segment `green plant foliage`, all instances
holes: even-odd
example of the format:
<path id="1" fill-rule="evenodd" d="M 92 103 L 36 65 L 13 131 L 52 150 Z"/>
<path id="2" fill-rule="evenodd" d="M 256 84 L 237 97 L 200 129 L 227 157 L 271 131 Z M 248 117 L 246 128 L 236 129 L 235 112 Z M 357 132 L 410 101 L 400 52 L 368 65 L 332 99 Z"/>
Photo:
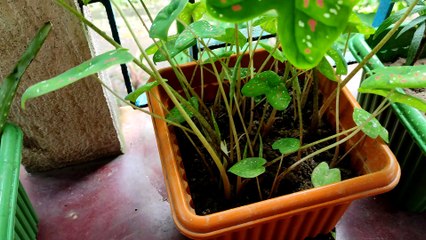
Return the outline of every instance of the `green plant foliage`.
<path id="1" fill-rule="evenodd" d="M 232 67 L 234 68 L 230 68 L 226 69 L 228 70 L 228 75 L 225 75 L 224 79 L 232 80 L 230 79 L 229 79 L 225 76 L 229 76 L 231 77 L 235 74 L 237 73 L 234 71 L 240 71 L 240 78 L 244 78 L 248 77 L 250 73 L 250 69 L 248 68 L 242 68 Z"/>
<path id="2" fill-rule="evenodd" d="M 177 123 L 181 123 L 185 122 L 185 119 L 176 107 L 175 107 L 170 110 L 170 112 L 166 115 L 166 119 L 173 122 Z M 199 104 L 196 98 L 195 97 L 191 97 L 187 103 L 191 106 L 196 110 L 198 111 L 199 107 Z M 193 115 L 193 112 L 189 110 L 187 106 L 184 105 L 186 104 L 182 104 L 182 106 L 185 111 L 188 115 L 190 117 L 194 116 Z"/>
<path id="3" fill-rule="evenodd" d="M 218 49 L 214 49 L 213 52 L 215 54 L 210 57 L 208 53 L 207 52 L 203 52 L 201 56 L 202 64 L 208 64 L 216 61 L 220 59 L 229 57 L 235 52 L 231 50 L 227 50 L 224 48 L 220 48 Z"/>
<path id="4" fill-rule="evenodd" d="M 265 172 L 266 169 L 265 169 L 264 165 L 267 161 L 263 158 L 257 157 L 254 157 L 250 158 L 246 158 L 238 162 L 231 167 L 228 171 L 240 177 L 247 178 L 253 178 L 257 177 Z"/>
<path id="5" fill-rule="evenodd" d="M 333 59 L 336 65 L 336 74 L 340 75 L 344 75 L 347 74 L 347 64 L 346 60 L 343 55 L 341 50 L 335 45 L 334 45 L 328 50 L 327 55 L 329 56 Z"/>
<path id="6" fill-rule="evenodd" d="M 381 68 L 374 71 L 372 75 L 363 81 L 360 87 L 360 91 L 363 91 L 365 89 L 389 89 L 387 90 L 398 88 L 426 88 L 426 65 L 420 65 L 418 66 L 394 66 Z"/>
<path id="7" fill-rule="evenodd" d="M 374 34 L 375 30 L 376 29 L 371 26 L 371 23 L 365 21 L 364 22 L 362 17 L 366 15 L 364 14 L 363 14 L 352 12 L 349 18 L 349 19 L 348 23 L 344 32 L 349 33 L 360 33 L 366 36 L 371 36 L 369 35 Z"/>
<path id="8" fill-rule="evenodd" d="M 51 23 L 47 22 L 41 27 L 26 49 L 23 54 L 18 61 L 13 70 L 3 81 L 0 86 L 0 135 L 2 132 L 4 127 L 9 113 L 10 107 L 14 98 L 21 79 L 26 70 L 37 54 L 41 48 L 47 37 L 52 27 Z"/>
<path id="9" fill-rule="evenodd" d="M 278 36 L 283 46 L 296 46 L 283 48 L 283 55 L 294 65 L 298 68 L 305 69 L 309 69 L 315 67 L 322 59 L 327 50 L 331 47 L 333 43 L 343 31 L 351 13 L 353 6 L 358 2 L 355 0 L 329 0 L 313 1 L 259 0 L 236 0 L 232 1 L 212 0 L 206 0 L 207 10 L 210 14 L 216 18 L 232 22 L 240 22 L 252 19 L 270 10 L 276 10 L 278 17 Z"/>
<path id="10" fill-rule="evenodd" d="M 405 65 L 411 65 L 413 62 L 418 51 L 422 41 L 425 37 L 425 35 L 426 23 L 422 23 L 416 30 L 414 33 L 412 40 L 409 47 L 406 61 Z"/>
<path id="11" fill-rule="evenodd" d="M 188 48 L 196 44 L 196 39 L 192 39 L 192 41 L 187 43 L 187 45 L 179 47 L 176 46 L 176 42 L 177 38 L 172 38 L 168 41 L 157 50 L 154 55 L 153 58 L 154 63 L 165 61 L 167 60 L 167 55 L 164 53 L 168 53 L 169 57 L 172 58 L 176 56 L 180 53 L 184 51 Z"/>
<path id="12" fill-rule="evenodd" d="M 132 102 L 136 102 L 137 98 L 141 95 L 147 92 L 153 88 L 159 85 L 159 82 L 155 80 L 156 81 L 150 82 L 149 82 L 140 87 L 131 93 L 126 96 L 125 99 L 126 100 L 128 100 Z"/>
<path id="13" fill-rule="evenodd" d="M 288 154 L 293 153 L 299 150 L 300 146 L 300 140 L 295 138 L 283 138 L 278 140 L 273 143 L 272 148 L 275 150 L 279 150 L 281 154 Z"/>
<path id="14" fill-rule="evenodd" d="M 359 108 L 355 108 L 353 114 L 353 119 L 357 126 L 361 126 L 364 124 L 366 124 L 362 127 L 362 131 L 368 136 L 374 139 L 380 136 L 385 142 L 389 142 L 387 130 L 382 126 L 381 125 L 377 119 L 372 117 L 372 115 L 368 112 L 364 110 Z"/>
<path id="15" fill-rule="evenodd" d="M 332 168 L 330 169 L 328 164 L 326 162 L 322 162 L 316 166 L 314 169 L 311 175 L 311 180 L 314 186 L 315 187 L 319 187 L 342 181 L 341 180 L 341 174 L 339 169 L 337 168 Z"/>
<path id="16" fill-rule="evenodd" d="M 201 38 L 211 38 L 218 37 L 223 34 L 223 30 L 219 27 L 212 25 L 207 21 L 203 20 L 202 20 L 190 24 L 178 37 L 175 43 L 175 46 L 177 49 L 188 46 L 196 37 Z"/>
<path id="17" fill-rule="evenodd" d="M 190 3 L 189 1 L 182 11 L 178 16 L 178 19 L 183 22 L 187 25 L 191 24 L 193 22 L 199 21 L 204 16 L 206 12 L 206 8 L 204 0 L 201 2 Z"/>
<path id="18" fill-rule="evenodd" d="M 278 20 L 277 15 L 275 15 L 267 14 L 269 15 L 261 16 L 253 21 L 253 26 L 260 26 L 261 28 L 262 29 L 267 32 L 273 34 L 277 33 Z"/>
<path id="19" fill-rule="evenodd" d="M 266 95 L 268 101 L 271 106 L 278 110 L 283 110 L 287 108 L 291 100 L 291 98 L 286 87 L 284 83 L 279 76 L 275 72 L 271 71 L 265 71 L 257 75 L 244 85 L 241 91 L 244 96 L 251 97 L 255 97 L 263 95 Z"/>
<path id="20" fill-rule="evenodd" d="M 329 79 L 333 81 L 337 81 L 337 79 L 333 68 L 326 58 L 327 57 L 323 57 L 323 58 L 317 66 L 316 69 Z"/>
<path id="21" fill-rule="evenodd" d="M 259 42 L 259 45 L 263 48 L 269 53 L 271 54 L 272 52 L 272 56 L 279 61 L 283 63 L 286 59 L 281 50 L 263 42 Z"/>
<path id="22" fill-rule="evenodd" d="M 24 110 L 26 101 L 30 99 L 38 97 L 57 90 L 69 85 L 79 80 L 91 75 L 109 68 L 115 65 L 127 63 L 133 60 L 133 56 L 125 49 L 117 49 L 105 53 L 95 57 L 57 76 L 47 80 L 38 83 L 33 85 L 27 89 L 22 96 L 21 101 L 21 106 Z"/>
<path id="23" fill-rule="evenodd" d="M 149 36 L 152 38 L 158 38 L 165 41 L 167 40 L 168 32 L 169 29 L 172 24 L 176 19 L 183 9 L 188 2 L 187 0 L 172 0 L 166 7 L 161 10 L 160 11 L 154 20 L 149 31 Z"/>
<path id="24" fill-rule="evenodd" d="M 237 44 L 237 38 L 236 40 L 237 32 L 235 28 L 226 28 L 224 31 L 224 33 L 217 37 L 212 37 L 215 39 L 222 42 L 230 44 L 235 45 Z M 240 48 L 242 48 L 247 42 L 247 38 L 239 31 L 238 32 L 238 44 Z"/>

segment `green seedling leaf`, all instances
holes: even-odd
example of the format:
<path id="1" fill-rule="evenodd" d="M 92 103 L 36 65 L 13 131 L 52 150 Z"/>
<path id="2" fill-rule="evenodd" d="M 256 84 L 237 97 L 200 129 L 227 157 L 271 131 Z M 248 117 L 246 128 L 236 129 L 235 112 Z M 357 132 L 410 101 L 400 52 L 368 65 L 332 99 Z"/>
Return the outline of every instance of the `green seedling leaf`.
<path id="1" fill-rule="evenodd" d="M 333 68 L 326 58 L 327 57 L 323 57 L 323 58 L 320 62 L 316 68 L 320 72 L 329 79 L 333 81 L 337 81 L 335 73 Z"/>
<path id="2" fill-rule="evenodd" d="M 166 119 L 168 120 L 179 124 L 185 122 L 185 119 L 176 107 L 170 110 L 170 112 L 166 115 Z M 192 107 L 198 111 L 199 107 L 199 104 L 196 98 L 195 97 L 191 97 L 188 102 Z M 187 107 L 183 104 L 182 105 L 182 106 L 186 113 L 191 117 L 193 116 L 193 112 L 189 111 Z"/>
<path id="3" fill-rule="evenodd" d="M 295 152 L 299 150 L 300 146 L 300 140 L 295 138 L 283 138 L 278 140 L 273 143 L 272 148 L 275 150 L 279 150 L 281 154 L 290 154 Z"/>
<path id="4" fill-rule="evenodd" d="M 163 45 L 155 54 L 154 53 L 153 60 L 155 63 L 165 61 L 167 60 L 166 54 L 163 54 L 167 52 L 170 58 L 172 58 L 192 46 L 196 44 L 196 40 L 194 39 L 185 46 L 180 47 L 176 47 L 176 39 L 172 39 L 168 41 L 167 41 L 164 47 Z"/>
<path id="5" fill-rule="evenodd" d="M 125 99 L 126 100 L 128 100 L 132 102 L 136 102 L 137 98 L 141 95 L 147 92 L 153 88 L 159 85 L 159 82 L 155 80 L 156 81 L 150 82 L 149 82 L 140 87 L 131 93 L 126 96 Z"/>
<path id="6" fill-rule="evenodd" d="M 41 27 L 26 49 L 23 54 L 18 61 L 13 70 L 3 81 L 0 85 L 0 135 L 1 135 L 7 119 L 10 109 L 10 107 L 14 98 L 21 79 L 26 70 L 37 54 L 41 48 L 47 37 L 50 31 L 52 26 L 50 22 L 47 22 Z"/>
<path id="7" fill-rule="evenodd" d="M 359 108 L 355 108 L 353 114 L 353 119 L 357 126 L 361 126 L 365 124 L 362 130 L 366 135 L 374 139 L 378 137 L 379 136 L 386 136 L 388 135 L 383 132 L 387 131 L 379 122 L 376 118 L 372 118 L 372 115 L 368 112 L 364 110 Z M 382 140 L 386 140 L 388 139 L 384 139 Z"/>
<path id="8" fill-rule="evenodd" d="M 263 95 L 266 95 L 267 100 L 271 105 L 273 107 L 278 110 L 283 110 L 287 108 L 291 100 L 291 98 L 285 85 L 278 75 L 272 71 L 266 71 L 258 74 L 248 82 L 244 85 L 241 91 L 244 96 L 251 97 L 255 97 Z"/>
<path id="9" fill-rule="evenodd" d="M 246 158 L 238 162 L 231 167 L 228 171 L 240 177 L 247 178 L 253 178 L 257 177 L 263 173 L 264 173 L 266 169 L 265 169 L 264 165 L 267 161 L 263 158 L 257 157 L 253 157 L 251 158 Z"/>
<path id="10" fill-rule="evenodd" d="M 69 85 L 79 80 L 91 75 L 109 68 L 115 65 L 127 63 L 133 60 L 133 56 L 125 49 L 116 49 L 94 57 L 91 59 L 57 76 L 47 80 L 38 83 L 31 86 L 26 90 L 22 96 L 21 101 L 21 106 L 24 110 L 26 101 L 30 99 L 38 97 L 57 90 Z"/>
<path id="11" fill-rule="evenodd" d="M 215 39 L 222 42 L 230 44 L 236 45 L 237 42 L 236 35 L 238 32 L 238 44 L 241 49 L 247 42 L 247 38 L 239 31 L 235 31 L 237 30 L 234 28 L 226 28 L 225 31 L 226 32 L 222 34 L 217 37 L 212 37 Z"/>
<path id="12" fill-rule="evenodd" d="M 277 33 L 278 20 L 277 15 L 265 15 L 267 16 L 262 16 L 258 18 L 255 19 L 253 23 L 253 26 L 260 26 L 261 28 L 262 29 L 267 32 L 273 34 Z"/>
<path id="13" fill-rule="evenodd" d="M 319 187 L 342 181 L 341 180 L 341 174 L 339 169 L 337 168 L 332 168 L 331 170 L 326 162 L 322 162 L 316 166 L 314 169 L 311 176 L 311 180 L 314 186 L 315 187 Z"/>
<path id="14" fill-rule="evenodd" d="M 380 95 L 384 97 L 386 97 L 391 101 L 405 104 L 415 108 L 423 112 L 426 112 L 426 101 L 420 98 L 395 91 L 391 90 L 383 89 L 360 89 L 359 92 L 362 93 L 370 93 Z"/>
<path id="15" fill-rule="evenodd" d="M 273 57 L 279 61 L 283 63 L 286 59 L 283 54 L 282 51 L 275 47 L 270 45 L 263 42 L 259 42 L 259 45 L 263 48 L 269 53 L 272 54 Z"/>
<path id="16" fill-rule="evenodd" d="M 210 57 L 209 56 L 207 53 L 208 52 L 203 52 L 202 56 L 201 57 L 202 61 L 201 64 L 209 64 L 213 62 L 217 61 L 220 59 L 229 57 L 235 52 L 231 50 L 225 50 L 225 48 L 220 48 L 218 49 L 214 49 L 213 51 L 214 53 L 215 54 Z"/>
<path id="17" fill-rule="evenodd" d="M 189 25 L 193 22 L 192 18 L 192 14 L 195 7 L 195 3 L 192 3 L 188 2 L 185 6 L 183 10 L 180 13 L 177 18 L 178 19 L 187 25 Z"/>
<path id="18" fill-rule="evenodd" d="M 188 2 L 187 0 L 171 0 L 171 2 L 166 7 L 161 10 L 155 18 L 149 31 L 149 36 L 152 38 L 158 38 L 165 41 L 167 40 L 168 32 L 169 29 L 172 24 L 184 8 L 185 6 Z"/>
<path id="19" fill-rule="evenodd" d="M 219 27 L 211 25 L 208 21 L 202 20 L 201 21 L 195 22 L 189 25 L 178 37 L 176 41 L 175 46 L 177 48 L 181 48 L 186 46 L 192 42 L 196 37 L 201 38 L 213 38 L 222 35 L 223 31 L 224 30 Z"/>
<path id="20" fill-rule="evenodd" d="M 277 18 L 278 26 L 277 33 L 283 47 L 284 46 L 295 46 L 283 48 L 283 54 L 292 64 L 301 69 L 309 69 L 317 66 L 326 52 L 343 31 L 357 1 L 344 0 L 300 1 L 274 0 L 264 0 L 259 2 L 258 0 L 234 0 L 230 1 L 216 0 L 206 0 L 207 11 L 214 17 L 229 22 L 240 22 L 247 21 L 266 13 L 270 10 L 275 10 L 277 13 Z"/>
<path id="21" fill-rule="evenodd" d="M 410 65 L 412 64 L 417 53 L 419 48 L 422 41 L 425 36 L 426 23 L 422 23 L 416 30 L 413 35 L 412 40 L 409 47 L 406 61 L 405 65 Z"/>
<path id="22" fill-rule="evenodd" d="M 193 21 L 198 21 L 203 18 L 203 17 L 207 11 L 205 2 L 203 1 L 199 2 L 194 3 L 194 8 L 192 14 Z"/>
<path id="23" fill-rule="evenodd" d="M 389 89 L 387 90 L 398 88 L 426 88 L 426 65 L 420 65 L 418 66 L 394 66 L 381 68 L 374 71 L 374 74 L 363 81 L 360 88 L 360 92 L 366 89 Z"/>
<path id="24" fill-rule="evenodd" d="M 346 75 L 347 73 L 347 63 L 342 53 L 336 45 L 333 45 L 328 51 L 327 53 L 334 61 L 336 65 L 336 74 L 341 75 Z"/>

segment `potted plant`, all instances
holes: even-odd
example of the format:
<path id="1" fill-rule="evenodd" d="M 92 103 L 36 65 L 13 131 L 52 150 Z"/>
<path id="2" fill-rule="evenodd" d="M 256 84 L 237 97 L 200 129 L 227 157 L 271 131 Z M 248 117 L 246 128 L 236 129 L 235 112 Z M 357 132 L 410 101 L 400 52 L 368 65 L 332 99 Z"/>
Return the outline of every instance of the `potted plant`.
<path id="1" fill-rule="evenodd" d="M 7 119 L 10 108 L 22 76 L 42 46 L 51 28 L 51 23 L 46 23 L 38 32 L 21 57 L 12 72 L 1 82 L 0 89 L 0 138 L 1 136 L 0 145 L 0 238 L 5 240 L 20 239 L 36 239 L 38 219 L 23 186 L 19 180 L 20 164 L 22 156 L 23 138 L 23 133 L 19 127 L 7 122 Z"/>
<path id="2" fill-rule="evenodd" d="M 183 0 L 174 0 L 154 18 L 148 13 L 152 26 L 148 28 L 146 22 L 136 13 L 154 41 L 154 45 L 147 49 L 140 47 L 141 57 L 129 58 L 127 52 L 73 8 L 59 0 L 60 4 L 118 49 L 95 58 L 50 80 L 32 86 L 23 94 L 22 105 L 30 99 L 65 86 L 112 63 L 132 61 L 151 76 L 151 81 L 126 97 L 126 103 L 134 102 L 142 93 L 149 93 L 150 111 L 139 109 L 152 116 L 172 212 L 177 228 L 186 236 L 197 239 L 302 239 L 331 231 L 352 200 L 389 191 L 398 183 L 400 171 L 395 157 L 383 141 L 387 141 L 388 133 L 374 117 L 386 108 L 386 102 L 371 114 L 362 110 L 344 86 L 355 73 L 354 71 L 342 82 L 337 72 L 344 72 L 346 65 L 338 51 L 331 46 L 343 30 L 355 3 L 351 1 L 282 1 L 280 5 L 273 1 L 219 1 L 210 0 L 190 4 Z M 278 41 L 272 46 L 252 38 L 255 24 L 276 32 Z M 179 66 L 173 58 L 183 52 L 196 44 L 202 47 L 199 60 Z M 180 34 L 169 36 L 168 30 L 176 18 L 186 28 Z M 210 49 L 209 38 L 224 42 L 226 48 L 215 50 Z M 168 60 L 172 67 L 158 72 L 154 62 Z M 139 46 L 139 42 L 122 10 L 113 2 Z M 207 12 L 215 18 L 231 22 L 231 24 L 218 23 L 202 12 Z M 335 73 L 324 54 L 334 59 L 337 65 Z M 297 178 L 299 172 L 307 178 L 295 184 L 289 179 Z M 342 174 L 345 165 L 352 170 L 352 174 Z M 255 50 L 261 44 L 266 50 Z M 245 36 L 242 31 L 243 27 L 248 30 Z M 207 207 L 199 207 L 204 203 L 208 203 Z M 348 177 L 341 181 L 341 175 Z M 147 6 L 141 1 L 145 11 Z M 268 10 L 276 10 L 263 15 Z"/>
<path id="3" fill-rule="evenodd" d="M 401 180 L 397 187 L 392 193 L 396 202 L 400 206 L 405 209 L 416 212 L 422 212 L 426 210 L 426 191 L 425 187 L 426 181 L 424 174 L 426 167 L 426 120 L 424 114 L 414 107 L 399 103 L 393 103 L 391 108 L 385 111 L 378 116 L 378 120 L 383 123 L 384 127 L 392 130 L 390 134 L 390 147 L 396 156 L 401 166 L 402 175 Z M 364 68 L 365 74 L 369 75 L 373 72 L 380 69 L 384 69 L 386 63 L 392 63 L 400 59 L 404 59 L 404 65 L 410 66 L 415 64 L 418 59 L 425 56 L 424 46 L 426 42 L 424 36 L 426 23 L 424 10 L 426 7 L 422 1 L 413 10 L 412 14 L 418 13 L 419 15 L 403 25 L 371 60 L 367 64 Z M 365 57 L 384 35 L 390 31 L 389 26 L 397 20 L 406 11 L 403 9 L 393 14 L 381 24 L 374 35 L 367 39 L 361 35 L 357 35 L 352 38 L 349 45 L 350 50 L 359 62 Z M 365 93 L 360 95 L 359 100 L 362 107 L 367 110 L 375 108 L 383 97 Z M 392 72 L 392 68 L 386 68 L 387 75 L 396 74 Z M 422 68 L 421 72 L 425 75 L 426 69 Z M 419 81 L 426 79 L 418 76 Z M 403 93 L 402 88 L 399 92 Z"/>

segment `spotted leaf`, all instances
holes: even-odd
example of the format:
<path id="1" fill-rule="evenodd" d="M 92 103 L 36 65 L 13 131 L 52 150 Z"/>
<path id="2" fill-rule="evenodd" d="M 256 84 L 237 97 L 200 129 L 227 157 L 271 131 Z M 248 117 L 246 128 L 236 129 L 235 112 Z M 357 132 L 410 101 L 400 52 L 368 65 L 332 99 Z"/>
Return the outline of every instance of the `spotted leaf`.
<path id="1" fill-rule="evenodd" d="M 251 158 L 246 158 L 238 162 L 231 167 L 228 171 L 238 176 L 245 178 L 253 178 L 257 177 L 263 173 L 264 173 L 266 169 L 265 169 L 264 165 L 267 161 L 263 158 L 257 157 L 253 157 Z"/>
<path id="2" fill-rule="evenodd" d="M 353 119 L 357 126 L 362 126 L 363 124 L 362 130 L 366 135 L 374 139 L 378 137 L 379 136 L 385 136 L 384 132 L 387 131 L 379 122 L 377 119 L 372 117 L 370 113 L 362 109 L 358 108 L 355 108 L 353 114 Z"/>
<path id="3" fill-rule="evenodd" d="M 172 24 L 178 16 L 183 10 L 185 6 L 188 2 L 187 0 L 172 0 L 169 4 L 158 13 L 153 22 L 149 31 L 149 36 L 152 38 L 158 38 L 165 41 L 167 40 L 168 32 L 169 29 Z"/>
<path id="4" fill-rule="evenodd" d="M 316 166 L 313 171 L 311 176 L 311 180 L 314 186 L 315 187 L 319 187 L 342 181 L 341 180 L 341 174 L 339 169 L 337 168 L 329 168 L 328 164 L 326 162 L 322 162 Z"/>
<path id="5" fill-rule="evenodd" d="M 295 138 L 283 138 L 278 140 L 273 143 L 272 148 L 275 150 L 279 150 L 281 154 L 288 154 L 293 153 L 299 150 L 300 146 L 300 140 Z"/>

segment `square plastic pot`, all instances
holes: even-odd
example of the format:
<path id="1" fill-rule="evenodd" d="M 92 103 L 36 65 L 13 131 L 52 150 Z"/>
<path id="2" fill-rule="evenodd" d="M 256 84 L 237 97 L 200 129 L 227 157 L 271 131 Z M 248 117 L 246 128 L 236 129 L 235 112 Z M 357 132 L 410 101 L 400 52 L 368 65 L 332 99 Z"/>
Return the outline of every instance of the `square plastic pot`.
<path id="1" fill-rule="evenodd" d="M 0 239 L 4 240 L 25 239 L 36 239 L 38 219 L 24 189 L 19 180 L 20 165 L 22 154 L 23 135 L 21 130 L 16 126 L 7 123 L 1 136 L 0 149 Z"/>
<path id="2" fill-rule="evenodd" d="M 401 167 L 401 181 L 392 193 L 395 201 L 401 208 L 415 212 L 426 212 L 426 119 L 424 114 L 416 109 L 406 105 L 397 103 L 393 103 L 387 110 L 377 117 L 381 123 L 389 132 L 390 142 L 389 146 L 396 156 Z M 372 70 L 383 67 L 385 62 L 391 62 L 396 60 L 400 57 L 405 57 L 413 32 L 408 31 L 395 40 L 396 33 L 382 49 L 377 56 L 373 57 L 364 69 L 366 74 L 370 73 Z M 366 40 L 363 35 L 356 35 L 350 40 L 349 47 L 356 60 L 360 61 L 366 56 L 377 43 L 377 40 L 370 39 Z M 359 101 L 362 107 L 370 112 L 377 108 L 383 98 L 379 96 L 371 94 L 359 94 Z M 377 39 L 381 39 L 380 35 Z"/>
<path id="3" fill-rule="evenodd" d="M 351 163 L 354 169 L 360 176 L 337 183 L 282 196 L 235 208 L 203 216 L 197 215 L 194 211 L 189 187 L 187 182 L 180 152 L 174 131 L 162 120 L 153 117 L 154 126 L 173 218 L 178 229 L 186 236 L 193 239 L 227 239 L 231 240 L 260 239 L 266 240 L 281 239 L 303 239 L 330 232 L 353 200 L 382 193 L 390 190 L 397 184 L 400 174 L 398 163 L 389 148 L 381 141 L 367 138 L 364 143 L 353 151 Z M 359 106 L 347 89 L 343 89 L 340 108 L 342 128 L 347 129 L 353 126 L 352 116 L 353 108 Z M 160 87 L 156 87 L 149 95 L 149 104 L 151 111 L 158 115 L 165 116 L 166 112 L 159 103 L 158 100 L 168 108 L 172 107 L 167 95 Z M 205 95 L 206 99 L 215 95 L 214 90 L 216 78 L 204 69 Z M 194 86 L 199 86 L 200 71 L 195 64 L 191 63 L 182 66 L 183 73 L 191 80 L 195 70 Z M 328 96 L 336 86 L 330 81 L 321 76 L 321 91 L 324 96 Z M 161 71 L 161 75 L 174 87 L 178 88 L 175 75 L 172 69 L 168 68 Z M 268 52 L 260 51 L 255 54 L 254 68 L 258 69 L 268 56 Z M 248 66 L 248 59 L 246 55 L 242 62 L 242 66 Z M 330 109 L 328 119 L 334 119 L 334 110 Z M 352 139 L 349 146 L 356 142 L 360 135 Z M 235 62 L 235 58 L 231 58 L 231 65 Z"/>

